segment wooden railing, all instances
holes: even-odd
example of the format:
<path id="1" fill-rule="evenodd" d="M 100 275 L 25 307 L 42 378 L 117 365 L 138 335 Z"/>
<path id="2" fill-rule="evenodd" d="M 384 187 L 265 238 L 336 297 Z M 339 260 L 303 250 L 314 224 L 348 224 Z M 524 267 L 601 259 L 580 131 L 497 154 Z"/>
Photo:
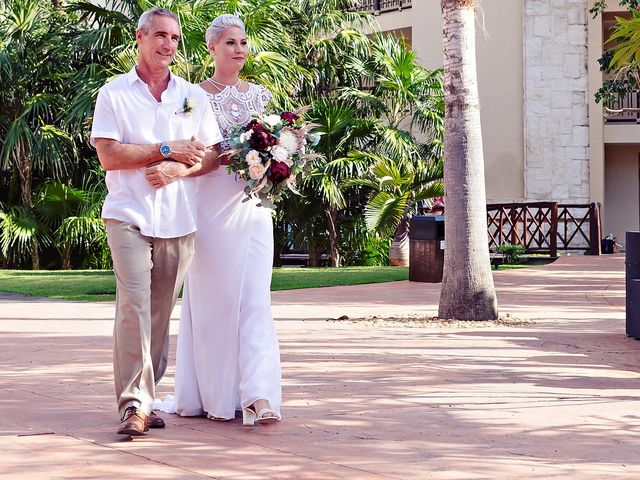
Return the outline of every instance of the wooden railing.
<path id="1" fill-rule="evenodd" d="M 606 123 L 640 123 L 640 91 L 634 91 L 628 93 L 621 99 L 610 102 L 606 105 L 604 117 Z"/>
<path id="2" fill-rule="evenodd" d="M 412 0 L 361 0 L 358 10 L 369 11 L 377 14 L 382 13 L 394 11 L 398 11 L 404 9 L 411 8 Z"/>
<path id="3" fill-rule="evenodd" d="M 495 251 L 499 246 L 508 243 L 524 246 L 528 253 L 539 253 L 548 254 L 552 257 L 557 257 L 559 250 L 583 250 L 592 255 L 600 255 L 600 216 L 598 203 L 584 204 L 559 204 L 555 202 L 531 202 L 527 203 L 487 204 L 489 244 L 490 250 Z"/>

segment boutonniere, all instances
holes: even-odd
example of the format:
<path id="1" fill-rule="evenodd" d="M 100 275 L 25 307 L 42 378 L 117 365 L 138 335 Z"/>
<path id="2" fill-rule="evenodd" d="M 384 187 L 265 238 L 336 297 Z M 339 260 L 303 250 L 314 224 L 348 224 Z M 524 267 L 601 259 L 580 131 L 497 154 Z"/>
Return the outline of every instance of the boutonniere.
<path id="1" fill-rule="evenodd" d="M 175 112 L 176 116 L 178 114 L 183 114 L 186 116 L 190 116 L 193 111 L 195 107 L 195 104 L 189 98 L 185 97 L 183 104 L 181 108 Z"/>

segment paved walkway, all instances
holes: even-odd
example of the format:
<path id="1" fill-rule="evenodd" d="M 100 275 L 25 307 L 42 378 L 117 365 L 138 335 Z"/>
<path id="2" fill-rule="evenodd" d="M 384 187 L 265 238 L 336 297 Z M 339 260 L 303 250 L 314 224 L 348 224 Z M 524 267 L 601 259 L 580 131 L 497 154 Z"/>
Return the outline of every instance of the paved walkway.
<path id="1" fill-rule="evenodd" d="M 537 322 L 532 326 L 477 328 L 382 326 L 326 321 L 328 317 L 421 313 L 436 314 L 439 285 L 406 282 L 273 293 L 274 310 L 281 343 L 284 381 L 284 419 L 279 425 L 250 429 L 237 421 L 220 424 L 201 419 L 164 415 L 169 428 L 132 441 L 123 441 L 113 433 L 117 425 L 112 386 L 111 361 L 112 304 L 72 303 L 3 295 L 0 304 L 0 477 L 11 479 L 155 479 L 210 478 L 248 480 L 259 479 L 571 479 L 640 478 L 640 343 L 624 335 L 624 257 L 566 257 L 547 267 L 494 273 L 502 311 Z M 171 368 L 159 389 L 162 395 L 170 392 L 174 374 Z"/>

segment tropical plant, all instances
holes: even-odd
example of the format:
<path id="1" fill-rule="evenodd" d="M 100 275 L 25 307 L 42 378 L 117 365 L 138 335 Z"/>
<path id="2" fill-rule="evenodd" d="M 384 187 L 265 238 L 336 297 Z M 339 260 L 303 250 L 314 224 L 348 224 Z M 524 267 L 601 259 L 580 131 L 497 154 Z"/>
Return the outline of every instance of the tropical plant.
<path id="1" fill-rule="evenodd" d="M 297 61 L 310 75 L 303 78 L 296 99 L 296 104 L 312 106 L 309 117 L 319 125 L 318 130 L 322 135 L 320 143 L 315 149 L 324 159 L 315 161 L 313 173 L 299 186 L 305 198 L 306 209 L 322 212 L 322 217 L 315 216 L 314 235 L 306 240 L 311 253 L 326 239 L 332 266 L 341 266 L 340 235 L 342 223 L 347 220 L 345 212 L 351 200 L 343 195 L 340 187 L 341 181 L 361 171 L 360 166 L 346 159 L 348 152 L 362 143 L 370 130 L 368 123 L 358 112 L 356 102 L 339 98 L 338 89 L 342 87 L 358 87 L 363 80 L 359 67 L 369 50 L 369 39 L 363 32 L 364 27 L 373 25 L 373 18 L 370 14 L 353 10 L 357 3 L 352 0 L 296 0 L 296 14 L 290 26 L 293 33 L 300 41 L 296 51 Z M 303 224 L 305 219 L 287 215 L 291 224 Z"/>
<path id="2" fill-rule="evenodd" d="M 444 108 L 441 70 L 428 71 L 416 63 L 415 52 L 407 47 L 403 39 L 378 34 L 373 37 L 371 54 L 362 65 L 362 71 L 370 89 L 342 88 L 341 93 L 343 98 L 357 101 L 365 115 L 372 119 L 372 130 L 374 141 L 368 146 L 371 156 L 366 152 L 353 152 L 350 156 L 373 166 L 362 183 L 348 181 L 347 185 L 362 185 L 370 187 L 374 192 L 367 207 L 367 224 L 381 233 L 394 236 L 389 256 L 391 265 L 408 266 L 408 246 L 409 220 L 417 201 L 442 195 L 442 183 L 436 181 L 442 179 L 442 138 L 444 130 Z"/>
<path id="3" fill-rule="evenodd" d="M 87 191 L 72 187 L 58 181 L 47 181 L 40 187 L 34 207 L 37 217 L 53 236 L 53 244 L 60 254 L 62 269 L 71 269 L 72 252 L 78 251 L 88 254 L 96 245 L 102 258 L 102 251 L 106 249 L 106 234 L 103 222 L 100 217 L 100 213 L 105 194 L 105 189 L 102 182 L 94 181 L 87 181 Z"/>
<path id="4" fill-rule="evenodd" d="M 626 95 L 640 88 L 640 39 L 638 35 L 640 28 L 640 0 L 620 0 L 619 5 L 629 11 L 628 16 L 616 16 L 616 23 L 612 28 L 611 34 L 602 55 L 598 60 L 601 71 L 606 74 L 602 85 L 594 94 L 596 101 L 605 105 L 605 110 L 611 113 L 619 113 L 608 108 L 608 105 L 614 102 L 623 100 Z M 594 18 L 601 14 L 605 11 L 607 4 L 605 0 L 597 0 L 590 10 Z"/>
<path id="5" fill-rule="evenodd" d="M 409 158 L 396 161 L 392 158 L 364 152 L 355 152 L 351 155 L 364 156 L 374 163 L 365 176 L 345 181 L 345 186 L 366 186 L 373 192 L 365 208 L 366 226 L 372 231 L 378 232 L 383 238 L 394 238 L 390 248 L 396 248 L 400 251 L 389 251 L 389 258 L 391 265 L 404 266 L 408 264 L 408 244 L 409 224 L 412 214 L 416 212 L 418 202 L 443 195 L 442 170 L 442 162 L 438 160 L 429 161 L 421 159 L 413 161 Z"/>
<path id="6" fill-rule="evenodd" d="M 211 75 L 214 65 L 204 40 L 204 34 L 211 21 L 217 16 L 224 13 L 233 13 L 239 15 L 245 23 L 251 54 L 240 76 L 246 80 L 258 82 L 270 90 L 276 104 L 284 108 L 292 105 L 289 99 L 307 73 L 296 64 L 290 53 L 296 51 L 296 43 L 287 26 L 294 12 L 289 4 L 280 0 L 221 0 L 214 2 L 207 0 L 170 0 L 160 1 L 138 0 L 113 0 L 99 4 L 81 1 L 73 3 L 71 8 L 78 14 L 81 21 L 89 27 L 78 33 L 74 42 L 86 58 L 85 65 L 72 80 L 77 91 L 70 109 L 70 117 L 76 126 L 85 126 L 85 134 L 89 131 L 86 119 L 90 117 L 98 90 L 111 77 L 128 72 L 137 63 L 137 51 L 135 39 L 137 20 L 144 10 L 154 7 L 164 7 L 174 12 L 179 16 L 182 32 L 181 43 L 171 68 L 177 74 L 194 83 L 199 82 Z"/>
<path id="7" fill-rule="evenodd" d="M 488 245 L 486 201 L 479 101 L 475 65 L 475 16 L 476 0 L 441 0 L 443 16 L 443 34 L 445 86 L 445 109 L 444 172 L 446 216 L 445 228 L 446 246 L 444 260 L 444 268 L 439 307 L 439 317 L 469 320 L 483 320 L 496 319 L 498 315 L 497 302 L 491 269 Z"/>
<path id="8" fill-rule="evenodd" d="M 68 167 L 76 157 L 76 148 L 71 136 L 61 121 L 67 107 L 65 94 L 69 78 L 72 73 L 68 59 L 71 54 L 71 47 L 66 33 L 72 30 L 73 20 L 66 12 L 47 3 L 34 0 L 15 0 L 0 3 L 0 35 L 2 46 L 0 55 L 0 136 L 4 140 L 0 145 L 0 169 L 10 172 L 18 181 L 19 198 L 9 198 L 5 207 L 2 228 L 4 254 L 14 259 L 23 258 L 28 250 L 33 268 L 39 268 L 39 256 L 40 242 L 46 239 L 35 225 L 35 220 L 31 210 L 34 180 L 39 176 L 61 178 L 68 173 Z M 15 248 L 16 252 L 9 252 L 5 248 Z"/>
<path id="9" fill-rule="evenodd" d="M 29 207 L 19 205 L 15 205 L 10 207 L 6 207 L 0 210 L 0 252 L 2 255 L 2 262 L 4 267 L 14 267 L 22 265 L 32 256 L 34 245 L 41 247 L 50 244 L 51 239 L 47 232 L 34 216 Z"/>
<path id="10" fill-rule="evenodd" d="M 371 131 L 369 122 L 360 118 L 355 107 L 333 97 L 325 97 L 315 102 L 309 115 L 318 126 L 316 131 L 321 134 L 321 140 L 315 149 L 324 156 L 313 163 L 315 167 L 309 176 L 305 178 L 301 185 L 303 194 L 309 198 L 315 199 L 316 208 L 324 212 L 332 266 L 340 266 L 339 237 L 339 212 L 347 207 L 348 201 L 340 186 L 345 179 L 361 175 L 367 165 L 348 155 L 350 150 Z"/>
<path id="11" fill-rule="evenodd" d="M 376 232 L 369 229 L 361 212 L 362 204 L 355 204 L 356 211 L 349 215 L 347 220 L 341 223 L 340 227 L 341 229 L 339 236 L 341 257 L 343 266 L 355 266 L 359 265 L 370 266 L 385 266 L 389 265 L 389 249 L 391 242 L 391 238 L 381 235 Z"/>

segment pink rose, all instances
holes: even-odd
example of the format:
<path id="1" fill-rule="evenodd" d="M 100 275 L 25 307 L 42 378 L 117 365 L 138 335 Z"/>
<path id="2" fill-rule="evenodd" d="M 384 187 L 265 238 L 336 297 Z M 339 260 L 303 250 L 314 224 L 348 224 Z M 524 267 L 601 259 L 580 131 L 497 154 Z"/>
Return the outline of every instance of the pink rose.
<path id="1" fill-rule="evenodd" d="M 247 154 L 245 158 L 246 162 L 250 165 L 255 165 L 253 164 L 261 163 L 261 159 L 258 152 L 255 150 L 250 150 Z"/>
<path id="2" fill-rule="evenodd" d="M 250 178 L 257 181 L 262 179 L 264 175 L 266 170 L 264 166 L 260 163 L 256 163 L 258 164 L 253 164 L 249 166 L 248 170 Z"/>

